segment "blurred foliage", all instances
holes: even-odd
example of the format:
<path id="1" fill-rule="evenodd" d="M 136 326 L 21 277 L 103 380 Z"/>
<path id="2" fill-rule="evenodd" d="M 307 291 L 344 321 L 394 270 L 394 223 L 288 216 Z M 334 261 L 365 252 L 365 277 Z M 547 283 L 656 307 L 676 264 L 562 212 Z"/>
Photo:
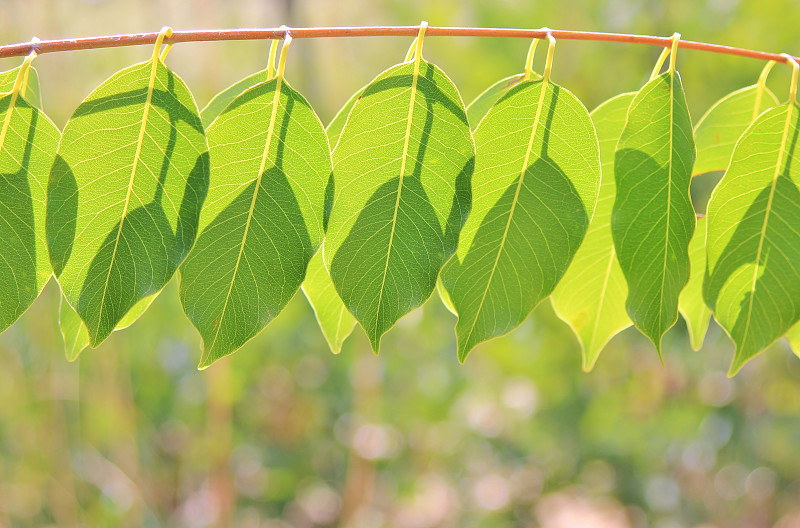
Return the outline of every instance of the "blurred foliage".
<path id="1" fill-rule="evenodd" d="M 581 372 L 578 342 L 545 301 L 517 332 L 479 347 L 462 367 L 455 358 L 454 317 L 434 298 L 385 336 L 382 356 L 373 357 L 363 332 L 357 329 L 338 357 L 331 355 L 302 294 L 266 330 L 236 354 L 201 372 L 195 370 L 201 342 L 180 309 L 174 281 L 139 321 L 75 363 L 65 362 L 57 325 L 58 289 L 52 282 L 26 315 L 0 338 L 0 526 L 263 527 L 523 527 L 787 528 L 800 525 L 800 364 L 782 341 L 751 362 L 732 380 L 724 375 L 734 347 L 713 323 L 702 351 L 691 351 L 682 321 L 664 339 L 665 368 L 646 339 L 629 329 L 613 340 L 589 375 Z M 678 0 L 662 3 L 639 0 L 528 2 L 521 0 L 371 1 L 298 0 L 294 2 L 3 0 L 3 42 L 155 30 L 168 23 L 177 29 L 251 26 L 401 24 L 516 26 L 669 34 L 678 29 L 685 38 L 776 51 L 794 51 L 800 3 L 789 0 Z M 300 40 L 292 47 L 287 76 L 327 122 L 354 91 L 404 56 L 410 38 Z M 580 42 L 560 42 L 552 77 L 578 95 L 590 109 L 613 95 L 638 88 L 646 79 L 659 50 L 650 47 Z M 88 92 L 116 70 L 148 57 L 150 50 L 142 47 L 46 54 L 36 60 L 46 109 L 60 127 Z M 521 71 L 528 41 L 507 39 L 429 38 L 425 55 L 448 72 L 468 101 L 497 79 Z M 268 46 L 261 42 L 178 44 L 168 58 L 203 106 L 218 90 L 265 66 Z M 759 61 L 682 50 L 678 59 L 694 121 L 720 96 L 755 81 L 762 65 Z M 788 91 L 788 68 L 777 67 L 769 85 L 782 100 Z M 715 178 L 698 178 L 694 196 L 701 211 Z M 18 59 L 5 59 L 5 69 L 18 65 Z"/>

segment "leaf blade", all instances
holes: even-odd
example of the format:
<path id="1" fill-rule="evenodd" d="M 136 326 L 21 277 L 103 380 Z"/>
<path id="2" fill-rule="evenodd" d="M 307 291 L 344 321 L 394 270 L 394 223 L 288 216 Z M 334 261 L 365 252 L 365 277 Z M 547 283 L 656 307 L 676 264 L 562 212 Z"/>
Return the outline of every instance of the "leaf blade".
<path id="1" fill-rule="evenodd" d="M 704 298 L 713 311 L 715 318 L 735 342 L 737 348 L 728 374 L 733 375 L 750 359 L 790 330 L 800 317 L 800 308 L 795 300 L 800 293 L 800 236 L 794 226 L 800 225 L 800 196 L 796 149 L 800 124 L 800 109 L 792 102 L 771 109 L 761 114 L 747 130 L 736 145 L 730 167 L 712 194 L 708 209 L 707 271 L 704 281 Z"/>
<path id="2" fill-rule="evenodd" d="M 105 81 L 84 100 L 67 123 L 48 185 L 47 236 L 54 272 L 71 306 L 75 307 L 88 329 L 92 346 L 96 346 L 108 337 L 128 311 L 141 300 L 161 290 L 183 260 L 194 242 L 199 214 L 208 185 L 208 155 L 204 133 L 193 97 L 181 79 L 155 58 L 122 70 Z"/>
<path id="3" fill-rule="evenodd" d="M 615 148 L 624 126 L 629 105 L 635 96 L 631 92 L 614 97 L 599 106 L 590 114 L 595 125 L 599 142 L 602 179 L 596 210 L 583 241 L 567 271 L 553 292 L 551 297 L 556 314 L 570 325 L 581 343 L 582 351 L 582 365 L 585 372 L 592 369 L 601 351 L 612 337 L 632 324 L 625 308 L 627 286 L 616 256 L 611 230 L 611 216 L 615 194 L 614 165 Z M 600 268 L 603 273 L 594 273 Z"/>
<path id="4" fill-rule="evenodd" d="M 689 256 L 691 265 L 690 278 L 679 299 L 679 310 L 686 322 L 689 331 L 691 346 L 696 351 L 701 349 L 710 321 L 711 311 L 705 303 L 703 296 L 703 282 L 706 264 L 707 217 L 697 218 L 696 230 L 689 245 Z"/>
<path id="5" fill-rule="evenodd" d="M 414 63 L 401 64 L 384 71 L 367 87 L 351 111 L 333 155 L 336 190 L 323 255 L 337 290 L 348 308 L 365 330 L 375 351 L 379 348 L 380 337 L 402 316 L 422 304 L 432 293 L 439 270 L 456 248 L 458 235 L 469 208 L 469 181 L 473 169 L 474 148 L 461 98 L 452 82 L 434 65 L 420 59 L 416 68 Z"/>
<path id="6" fill-rule="evenodd" d="M 300 287 L 309 261 L 316 252 L 322 240 L 325 186 L 331 171 L 329 146 L 322 125 L 308 102 L 280 76 L 249 88 L 237 97 L 209 127 L 207 132 L 212 160 L 212 179 L 207 202 L 201 215 L 198 241 L 180 271 L 180 297 L 185 312 L 203 338 L 203 350 L 199 368 L 205 368 L 218 359 L 233 352 L 251 339 L 279 313 Z M 209 270 L 215 270 L 215 280 L 206 280 Z"/>
<path id="7" fill-rule="evenodd" d="M 534 307 L 554 289 L 580 245 L 596 205 L 600 182 L 600 163 L 597 137 L 589 113 L 576 97 L 563 88 L 545 81 L 526 81 L 517 85 L 490 110 L 476 131 L 477 163 L 473 187 L 474 203 L 457 251 L 442 271 L 442 280 L 459 315 L 456 327 L 459 360 L 463 361 L 470 350 L 480 342 L 506 333 L 517 327 Z M 519 203 L 521 214 L 514 216 Z"/>
<path id="8" fill-rule="evenodd" d="M 637 329 L 650 338 L 661 356 L 661 337 L 678 319 L 678 297 L 689 277 L 688 245 L 695 227 L 695 215 L 689 195 L 692 168 L 695 154 L 691 123 L 679 74 L 666 72 L 647 83 L 638 93 L 631 104 L 626 125 L 618 144 L 615 159 L 615 176 L 617 184 L 617 194 L 612 215 L 612 231 L 619 261 L 628 285 L 627 311 Z"/>
<path id="9" fill-rule="evenodd" d="M 697 153 L 693 169 L 693 175 L 716 171 L 723 171 L 727 169 L 736 142 L 753 120 L 764 111 L 778 104 L 777 98 L 769 89 L 762 85 L 757 84 L 732 92 L 715 103 L 701 118 L 695 127 L 695 141 Z"/>
<path id="10" fill-rule="evenodd" d="M 41 292 L 51 275 L 45 230 L 47 177 L 55 155 L 60 137 L 59 130 L 46 115 L 18 92 L 12 90 L 19 74 L 26 74 L 19 66 L 4 75 L 10 79 L 11 87 L 7 93 L 0 95 L 0 332 L 4 331 L 26 311 Z M 36 75 L 31 72 L 26 94 L 38 93 Z"/>

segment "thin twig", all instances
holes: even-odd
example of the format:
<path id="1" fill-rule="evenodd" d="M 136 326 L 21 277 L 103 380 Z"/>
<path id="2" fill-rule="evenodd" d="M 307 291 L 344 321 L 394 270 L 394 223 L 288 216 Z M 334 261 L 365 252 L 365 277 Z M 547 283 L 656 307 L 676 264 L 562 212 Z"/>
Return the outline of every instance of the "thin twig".
<path id="1" fill-rule="evenodd" d="M 416 36 L 420 26 L 364 26 L 360 27 L 266 28 L 253 28 L 218 30 L 192 30 L 174 31 L 172 37 L 164 41 L 169 44 L 206 41 L 282 39 L 287 31 L 291 31 L 293 38 L 393 36 Z M 517 38 L 545 38 L 549 32 L 557 39 L 615 42 L 641 44 L 666 47 L 671 45 L 671 37 L 598 32 L 537 29 L 448 27 L 430 26 L 426 32 L 426 36 L 471 36 Z M 0 58 L 26 55 L 34 49 L 38 54 L 60 51 L 81 50 L 151 44 L 155 43 L 159 32 L 151 32 L 68 39 L 34 41 L 0 46 Z M 727 54 L 786 63 L 789 59 L 781 54 L 701 42 L 681 40 L 678 46 L 682 49 L 691 49 L 723 54 Z"/>

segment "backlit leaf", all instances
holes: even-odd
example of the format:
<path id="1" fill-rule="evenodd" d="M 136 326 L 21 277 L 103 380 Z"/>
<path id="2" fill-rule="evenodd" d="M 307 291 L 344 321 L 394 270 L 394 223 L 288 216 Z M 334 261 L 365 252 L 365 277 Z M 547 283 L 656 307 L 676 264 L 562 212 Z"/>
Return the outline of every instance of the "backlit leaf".
<path id="1" fill-rule="evenodd" d="M 604 346 L 614 335 L 631 325 L 625 306 L 627 285 L 617 260 L 611 232 L 611 216 L 616 189 L 614 177 L 615 148 L 625 124 L 628 108 L 635 95 L 631 92 L 613 98 L 599 106 L 590 114 L 597 130 L 602 168 L 602 182 L 596 210 L 584 239 L 566 273 L 552 293 L 552 301 L 556 314 L 571 326 L 581 342 L 584 371 L 591 370 Z"/>
<path id="2" fill-rule="evenodd" d="M 516 74 L 500 80 L 492 85 L 474 99 L 467 107 L 467 115 L 470 125 L 473 130 L 477 127 L 481 119 L 486 115 L 490 108 L 506 94 L 512 88 L 524 79 L 524 74 Z M 532 72 L 532 79 L 535 80 L 541 77 L 537 74 Z"/>
<path id="3" fill-rule="evenodd" d="M 153 59 L 119 71 L 91 93 L 77 109 L 67 124 L 50 177 L 48 189 L 47 238 L 54 272 L 70 305 L 74 307 L 87 327 L 92 347 L 102 342 L 137 303 L 161 290 L 187 255 L 195 239 L 200 211 L 208 187 L 209 167 L 206 141 L 195 103 L 185 84 L 161 60 Z"/>
<path id="4" fill-rule="evenodd" d="M 791 349 L 796 356 L 800 357 L 800 324 L 796 324 L 786 333 L 785 337 L 789 344 Z"/>
<path id="5" fill-rule="evenodd" d="M 30 104 L 41 110 L 42 104 L 38 74 L 35 68 L 31 66 L 28 69 L 28 80 L 24 90 L 21 94 L 24 99 Z M 0 93 L 7 93 L 12 91 L 17 75 L 22 67 L 20 66 L 4 72 L 0 72 Z"/>
<path id="6" fill-rule="evenodd" d="M 689 190 L 695 153 L 691 124 L 679 73 L 665 72 L 647 83 L 636 95 L 630 106 L 626 124 L 618 144 L 615 159 L 615 173 L 617 193 L 612 214 L 612 231 L 620 265 L 628 285 L 627 311 L 636 327 L 653 341 L 660 356 L 662 335 L 677 321 L 679 295 L 689 279 L 690 267 L 688 248 L 695 225 L 695 213 L 690 200 Z"/>
<path id="7" fill-rule="evenodd" d="M 356 321 L 341 299 L 325 266 L 321 249 L 310 261 L 302 289 L 314 311 L 319 325 L 333 353 L 338 354 L 344 341 L 351 333 L 355 325 Z M 330 145 L 336 144 L 352 107 L 358 99 L 363 88 L 350 98 L 329 124 L 326 131 Z"/>
<path id="8" fill-rule="evenodd" d="M 757 84 L 736 91 L 724 97 L 714 104 L 698 122 L 694 131 L 697 154 L 693 169 L 693 174 L 701 174 L 714 171 L 723 171 L 727 169 L 736 142 L 753 120 L 764 111 L 776 105 L 778 101 L 772 92 L 764 86 Z"/>
<path id="9" fill-rule="evenodd" d="M 184 310 L 203 338 L 201 369 L 237 349 L 253 337 L 280 312 L 298 290 L 305 276 L 307 265 L 322 242 L 325 189 L 331 174 L 330 151 L 322 124 L 306 100 L 280 76 L 250 88 L 237 97 L 209 127 L 207 133 L 212 166 L 208 197 L 202 212 L 197 243 L 181 268 L 180 295 Z"/>
<path id="10" fill-rule="evenodd" d="M 800 130 L 800 110 L 796 104 L 789 103 L 771 109 L 760 115 L 746 131 L 735 147 L 730 166 L 713 193 L 708 208 L 707 272 L 704 282 L 704 296 L 716 319 L 736 343 L 735 356 L 730 368 L 730 374 L 737 372 L 745 362 L 790 330 L 800 317 L 800 170 L 800 157 L 797 152 L 798 134 Z"/>
<path id="11" fill-rule="evenodd" d="M 473 208 L 462 233 L 457 253 L 443 269 L 442 279 L 459 316 L 456 328 L 459 360 L 463 361 L 471 349 L 480 342 L 506 333 L 516 328 L 536 305 L 550 294 L 564 273 L 584 237 L 596 205 L 600 184 L 600 163 L 597 136 L 588 112 L 579 100 L 564 88 L 548 81 L 521 81 L 489 111 L 475 131 L 476 167 L 473 183 Z"/>
<path id="12" fill-rule="evenodd" d="M 39 295 L 52 273 L 49 262 L 45 231 L 47 178 L 58 147 L 60 132 L 44 113 L 12 89 L 18 75 L 14 75 L 9 88 L 4 82 L 3 89 L 8 91 L 0 95 L 0 331 L 5 330 L 21 316 Z M 33 71 L 29 75 L 29 84 L 38 84 Z M 39 93 L 35 88 L 25 93 Z M 20 67 L 11 71 L 20 73 Z"/>
<path id="13" fill-rule="evenodd" d="M 266 69 L 255 73 L 233 84 L 221 92 L 215 95 L 207 105 L 202 109 L 200 113 L 202 123 L 205 129 L 225 110 L 225 108 L 247 89 L 259 83 L 269 80 L 269 73 Z"/>
<path id="14" fill-rule="evenodd" d="M 335 147 L 341 134 L 351 110 L 360 97 L 364 90 L 362 87 L 361 89 L 351 96 L 351 97 L 333 118 L 326 128 L 326 133 L 328 137 L 331 148 Z"/>
<path id="15" fill-rule="evenodd" d="M 62 293 L 59 297 L 59 326 L 64 344 L 66 357 L 70 361 L 76 360 L 82 351 L 89 346 L 90 340 L 87 328 L 80 317 L 68 303 Z M 160 292 L 141 300 L 131 308 L 118 324 L 114 331 L 125 329 L 134 323 L 150 306 Z"/>
<path id="16" fill-rule="evenodd" d="M 337 290 L 350 311 L 365 329 L 374 350 L 378 350 L 381 336 L 402 316 L 421 305 L 431 295 L 440 269 L 456 249 L 459 232 L 468 214 L 470 201 L 470 181 L 474 165 L 474 148 L 463 104 L 456 88 L 441 70 L 420 58 L 417 62 L 397 65 L 380 74 L 365 90 L 353 106 L 333 155 L 335 182 L 334 202 L 323 253 L 325 261 Z"/>
<path id="17" fill-rule="evenodd" d="M 707 218 L 702 217 L 697 220 L 695 231 L 689 246 L 689 255 L 691 266 L 690 277 L 686 286 L 680 294 L 679 303 L 679 310 L 686 322 L 689 332 L 691 345 L 694 350 L 699 350 L 702 346 L 710 320 L 711 312 L 703 299 L 703 282 L 706 266 L 706 250 Z"/>
<path id="18" fill-rule="evenodd" d="M 346 307 L 338 294 L 326 268 L 320 251 L 312 259 L 309 264 L 305 280 L 302 285 L 303 291 L 313 308 L 320 327 L 332 352 L 338 354 L 341 350 L 342 344 L 352 331 L 355 325 L 356 320 Z"/>

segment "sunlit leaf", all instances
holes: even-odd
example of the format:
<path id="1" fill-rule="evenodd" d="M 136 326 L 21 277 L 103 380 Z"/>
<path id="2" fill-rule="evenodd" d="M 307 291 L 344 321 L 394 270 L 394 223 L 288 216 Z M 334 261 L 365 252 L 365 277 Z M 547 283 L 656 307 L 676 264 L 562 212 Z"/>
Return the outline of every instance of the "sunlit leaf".
<path id="1" fill-rule="evenodd" d="M 63 295 L 59 295 L 59 326 L 64 344 L 66 357 L 70 361 L 76 360 L 82 351 L 89 346 L 90 342 L 88 331 L 80 317 L 68 303 Z M 150 306 L 160 292 L 158 292 L 141 300 L 131 308 L 118 324 L 114 331 L 125 329 L 134 323 Z"/>
<path id="2" fill-rule="evenodd" d="M 303 291 L 313 308 L 320 327 L 332 352 L 338 354 L 341 350 L 342 344 L 352 331 L 355 325 L 356 321 L 344 304 L 338 294 L 326 268 L 320 251 L 312 259 L 309 264 L 305 280 L 302 285 Z"/>
<path id="3" fill-rule="evenodd" d="M 796 356 L 800 357 L 800 324 L 796 324 L 786 333 L 785 337 L 789 344 L 791 349 Z"/>
<path id="4" fill-rule="evenodd" d="M 310 261 L 302 289 L 314 311 L 319 325 L 333 353 L 338 354 L 344 341 L 351 333 L 355 325 L 356 321 L 341 299 L 325 266 L 321 250 Z M 326 131 L 330 145 L 336 144 L 352 107 L 358 99 L 363 88 L 351 97 L 328 125 Z"/>
<path id="5" fill-rule="evenodd" d="M 456 328 L 459 360 L 463 361 L 471 349 L 480 342 L 506 333 L 516 328 L 536 305 L 550 294 L 564 273 L 583 239 L 596 205 L 600 183 L 600 163 L 597 136 L 588 112 L 575 96 L 560 86 L 541 80 L 520 82 L 488 112 L 475 131 L 476 167 L 473 183 L 473 208 L 462 233 L 457 253 L 447 264 L 442 273 L 442 281 L 459 316 Z"/>
<path id="6" fill-rule="evenodd" d="M 798 136 L 800 129 L 800 110 L 796 104 L 788 103 L 771 109 L 760 115 L 746 131 L 737 144 L 728 170 L 713 193 L 708 206 L 707 275 L 704 282 L 704 296 L 714 315 L 736 344 L 735 356 L 730 368 L 730 374 L 737 372 L 745 362 L 790 330 L 800 317 L 800 170 L 800 157 L 797 152 Z"/>
<path id="7" fill-rule="evenodd" d="M 631 325 L 625 306 L 627 285 L 617 260 L 611 232 L 611 217 L 616 189 L 614 177 L 614 162 L 616 146 L 625 124 L 628 108 L 634 96 L 631 92 L 613 98 L 599 106 L 590 114 L 597 130 L 602 168 L 602 182 L 596 210 L 582 244 L 565 274 L 551 295 L 555 312 L 571 326 L 581 342 L 584 370 L 591 370 L 604 346 L 614 335 Z"/>
<path id="8" fill-rule="evenodd" d="M 468 214 L 470 199 L 470 181 L 474 164 L 474 148 L 463 104 L 455 87 L 442 71 L 422 59 L 417 62 L 397 65 L 379 75 L 364 91 L 351 110 L 333 155 L 335 182 L 334 202 L 323 253 L 325 261 L 337 290 L 347 306 L 366 331 L 374 350 L 378 350 L 381 336 L 401 317 L 423 303 L 431 294 L 441 267 L 456 249 L 459 232 Z"/>
<path id="9" fill-rule="evenodd" d="M 486 115 L 490 108 L 515 86 L 524 79 L 524 74 L 516 74 L 500 80 L 492 85 L 474 99 L 467 107 L 467 115 L 470 125 L 473 130 L 477 127 L 481 119 Z M 532 71 L 532 79 L 536 80 L 541 77 Z"/>
<path id="10" fill-rule="evenodd" d="M 54 272 L 70 305 L 74 307 L 87 326 L 92 346 L 97 346 L 110 334 L 133 306 L 162 289 L 188 253 L 195 239 L 200 211 L 208 187 L 209 169 L 206 141 L 195 103 L 185 84 L 161 60 L 153 59 L 119 71 L 91 93 L 80 105 L 67 124 L 50 177 L 48 189 L 47 238 Z"/>
<path id="11" fill-rule="evenodd" d="M 237 97 L 209 127 L 207 132 L 212 165 L 208 197 L 201 215 L 199 237 L 191 253 L 181 268 L 180 295 L 184 310 L 203 338 L 201 369 L 237 349 L 253 337 L 280 312 L 301 286 L 309 261 L 320 246 L 323 235 L 324 196 L 331 173 L 330 151 L 322 124 L 306 100 L 280 76 L 250 88 Z"/>
<path id="12" fill-rule="evenodd" d="M 690 267 L 688 248 L 695 225 L 695 214 L 689 195 L 692 168 L 695 155 L 691 124 L 679 73 L 666 72 L 647 83 L 636 95 L 630 106 L 626 124 L 618 144 L 615 159 L 615 173 L 617 193 L 612 214 L 612 231 L 620 265 L 628 285 L 627 311 L 636 327 L 653 341 L 660 356 L 662 335 L 677 321 L 679 294 L 689 279 Z"/>
<path id="13" fill-rule="evenodd" d="M 246 90 L 251 87 L 259 83 L 269 80 L 269 73 L 266 69 L 255 73 L 233 84 L 214 96 L 204 108 L 200 112 L 202 124 L 206 128 L 224 111 L 226 107 Z"/>
<path id="14" fill-rule="evenodd" d="M 706 266 L 706 248 L 707 220 L 704 216 L 697 220 L 695 231 L 689 246 L 689 255 L 691 266 L 690 277 L 686 286 L 680 294 L 679 303 L 679 310 L 685 320 L 689 330 L 691 345 L 694 350 L 699 350 L 702 346 L 710 321 L 711 311 L 707 306 L 703 298 L 703 282 Z"/>
<path id="15" fill-rule="evenodd" d="M 344 127 L 350 112 L 355 104 L 361 96 L 365 88 L 362 88 L 350 97 L 350 98 L 345 104 L 337 113 L 326 128 L 326 132 L 331 146 L 333 149 L 336 145 Z"/>
<path id="16" fill-rule="evenodd" d="M 0 95 L 0 331 L 5 330 L 21 316 L 39 295 L 51 274 L 45 231 L 47 178 L 58 147 L 60 132 L 44 113 L 12 89 L 18 76 L 14 75 L 9 88 L 4 81 L 3 90 L 9 90 Z M 28 86 L 37 84 L 35 73 L 30 71 Z M 25 93 L 38 93 L 38 89 L 34 88 Z M 11 72 L 20 73 L 21 69 L 17 68 Z"/>
<path id="17" fill-rule="evenodd" d="M 23 86 L 24 90 L 21 94 L 24 99 L 31 105 L 41 109 L 42 104 L 38 74 L 35 68 L 31 66 L 28 69 L 28 76 L 27 85 Z M 6 93 L 11 92 L 21 67 L 21 66 L 4 72 L 0 72 L 0 93 Z"/>
<path id="18" fill-rule="evenodd" d="M 698 122 L 694 130 L 697 155 L 693 169 L 693 174 L 701 174 L 714 171 L 724 171 L 728 166 L 736 142 L 753 120 L 764 111 L 776 105 L 778 101 L 772 92 L 763 85 L 757 84 L 736 91 L 724 97 L 715 103 Z"/>

